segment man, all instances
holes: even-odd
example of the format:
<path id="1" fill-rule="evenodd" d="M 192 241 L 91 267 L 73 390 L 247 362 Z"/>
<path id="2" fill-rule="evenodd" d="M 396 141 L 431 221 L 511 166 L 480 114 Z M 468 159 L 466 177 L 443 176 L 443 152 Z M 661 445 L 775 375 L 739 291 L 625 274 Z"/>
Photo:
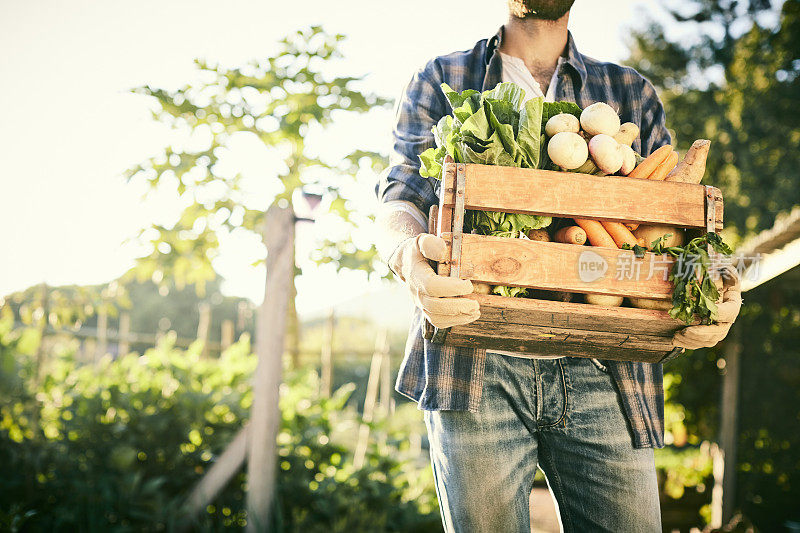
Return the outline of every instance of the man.
<path id="1" fill-rule="evenodd" d="M 564 531 L 660 532 L 660 514 L 653 448 L 663 446 L 663 394 L 661 365 L 563 357 L 549 358 L 434 345 L 421 337 L 424 316 L 440 329 L 470 322 L 481 316 L 476 302 L 462 297 L 474 290 L 470 281 L 437 276 L 427 261 L 444 259 L 445 241 L 426 233 L 428 208 L 437 202 L 438 180 L 420 178 L 418 155 L 435 144 L 430 128 L 451 110 L 439 86 L 444 81 L 457 91 L 490 89 L 503 80 L 520 84 L 529 96 L 545 95 L 548 100 L 570 100 L 583 107 L 600 100 L 619 110 L 622 122 L 635 122 L 642 132 L 632 147 L 644 156 L 670 141 L 662 105 L 652 85 L 632 69 L 594 60 L 579 53 L 566 27 L 573 0 L 509 0 L 509 20 L 493 39 L 479 41 L 473 49 L 433 59 L 413 77 L 399 102 L 391 163 L 376 189 L 384 208 L 377 221 L 381 232 L 379 251 L 399 278 L 407 285 L 418 308 L 397 382 L 397 390 L 419 402 L 429 431 L 431 457 L 444 526 L 447 531 L 530 531 L 528 501 L 537 465 L 543 470 L 557 502 Z M 675 345 L 690 348 L 712 346 L 724 338 L 741 305 L 737 278 L 733 275 L 720 306 L 720 325 L 689 327 L 675 335 Z"/>

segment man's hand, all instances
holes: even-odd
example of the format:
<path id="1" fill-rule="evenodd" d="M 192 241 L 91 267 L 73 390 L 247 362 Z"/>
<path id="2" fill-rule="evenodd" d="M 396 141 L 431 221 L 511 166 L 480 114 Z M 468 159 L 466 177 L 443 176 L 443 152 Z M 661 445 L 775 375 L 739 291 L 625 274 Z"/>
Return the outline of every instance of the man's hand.
<path id="1" fill-rule="evenodd" d="M 460 297 L 473 292 L 473 285 L 469 280 L 440 276 L 435 273 L 428 260 L 443 262 L 446 258 L 446 244 L 444 240 L 432 234 L 422 233 L 408 239 L 401 244 L 389 260 L 389 264 L 392 269 L 407 286 L 417 307 L 419 307 L 432 325 L 438 328 L 446 328 L 472 322 L 480 317 L 479 306 L 476 301 Z"/>
<path id="2" fill-rule="evenodd" d="M 691 326 L 685 328 L 674 334 L 673 341 L 674 346 L 690 349 L 695 349 L 714 346 L 726 337 L 741 308 L 742 301 L 740 283 L 738 272 L 733 266 L 729 265 L 721 272 L 724 281 L 723 290 L 723 301 L 718 306 L 718 319 L 716 324 Z"/>

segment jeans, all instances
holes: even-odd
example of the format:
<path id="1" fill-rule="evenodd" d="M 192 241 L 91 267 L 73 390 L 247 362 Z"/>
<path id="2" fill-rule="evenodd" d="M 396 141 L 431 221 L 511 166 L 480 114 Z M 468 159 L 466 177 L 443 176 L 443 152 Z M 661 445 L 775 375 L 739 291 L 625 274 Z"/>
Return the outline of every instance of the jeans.
<path id="1" fill-rule="evenodd" d="M 530 532 L 529 498 L 537 466 L 541 467 L 557 502 L 563 532 L 661 532 L 661 520 L 653 449 L 634 449 L 613 379 L 599 363 L 589 359 L 565 358 L 553 360 L 517 358 L 498 354 L 487 354 L 483 394 L 479 411 L 424 411 L 429 436 L 431 458 L 444 528 L 448 532 Z"/>

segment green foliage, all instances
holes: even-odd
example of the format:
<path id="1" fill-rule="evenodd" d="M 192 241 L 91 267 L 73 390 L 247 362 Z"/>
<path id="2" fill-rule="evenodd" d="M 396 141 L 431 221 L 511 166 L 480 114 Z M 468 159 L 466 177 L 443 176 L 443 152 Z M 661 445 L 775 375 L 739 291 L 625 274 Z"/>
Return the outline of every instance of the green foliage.
<path id="1" fill-rule="evenodd" d="M 209 327 L 209 340 L 215 342 L 220 341 L 222 321 L 228 319 L 238 323 L 239 315 L 239 306 L 244 306 L 242 328 L 236 330 L 237 337 L 242 332 L 254 333 L 254 304 L 245 298 L 224 296 L 220 288 L 222 279 L 218 277 L 206 284 L 205 296 L 201 298 L 192 287 L 178 288 L 170 283 L 162 283 L 160 287 L 151 281 L 139 283 L 128 282 L 127 289 L 131 305 L 129 310 L 131 331 L 150 334 L 163 330 L 173 331 L 181 338 L 192 339 L 196 337 L 199 317 L 199 307 L 203 302 L 211 307 L 211 321 Z M 116 328 L 116 324 L 110 323 L 111 328 Z"/>
<path id="2" fill-rule="evenodd" d="M 421 161 L 420 176 L 438 178 L 444 158 L 447 154 L 456 162 L 532 168 L 539 168 L 540 154 L 543 147 L 541 130 L 543 98 L 534 98 L 523 104 L 524 90 L 513 83 L 499 83 L 495 88 L 481 93 L 470 89 L 459 93 L 442 83 L 442 90 L 453 108 L 453 115 L 443 117 L 433 129 L 437 147 L 427 150 L 419 156 Z"/>
<path id="3" fill-rule="evenodd" d="M 688 447 L 681 449 L 665 448 L 656 452 L 656 468 L 662 478 L 661 483 L 663 493 L 673 499 L 680 499 L 684 494 L 687 488 L 701 487 L 705 493 L 706 487 L 705 483 L 711 480 L 713 467 L 710 455 L 705 451 L 705 447 Z"/>
<path id="4" fill-rule="evenodd" d="M 733 252 L 717 233 L 709 232 L 701 236 L 693 239 L 684 246 L 665 246 L 664 243 L 672 234 L 663 235 L 651 243 L 650 247 L 655 254 L 674 258 L 674 263 L 668 279 L 674 283 L 672 295 L 673 308 L 668 311 L 672 317 L 681 320 L 688 325 L 697 317 L 701 324 L 710 324 L 716 321 L 718 317 L 717 301 L 720 295 L 711 272 L 713 265 L 707 249 L 709 245 L 717 254 L 728 256 Z M 631 246 L 625 242 L 621 248 L 632 250 L 637 258 L 643 258 L 647 249 L 638 244 Z"/>
<path id="5" fill-rule="evenodd" d="M 678 146 L 684 150 L 697 138 L 712 139 L 705 182 L 720 187 L 725 195 L 726 223 L 742 236 L 770 227 L 777 212 L 789 209 L 800 202 L 800 192 L 793 178 L 800 163 L 800 122 L 794 117 L 800 100 L 800 68 L 796 60 L 800 42 L 800 0 L 789 0 L 782 4 L 779 27 L 763 27 L 757 24 L 767 12 L 776 10 L 767 0 L 738 1 L 691 0 L 672 12 L 672 18 L 679 23 L 673 38 L 667 38 L 666 25 L 655 23 L 634 34 L 632 52 L 628 63 L 644 74 L 659 88 L 666 108 L 668 125 L 674 132 Z"/>
<path id="6" fill-rule="evenodd" d="M 800 417 L 800 361 L 797 348 L 800 344 L 800 293 L 796 282 L 782 282 L 779 278 L 747 293 L 745 304 L 735 326 L 741 333 L 739 337 L 742 347 L 740 361 L 739 435 L 737 465 L 737 504 L 761 530 L 778 530 L 786 519 L 798 520 L 796 503 L 800 497 L 800 436 L 796 429 L 796 422 Z M 678 358 L 665 367 L 670 372 L 667 393 L 671 400 L 684 408 L 684 422 L 692 441 L 717 439 L 719 413 L 720 375 L 725 372 L 725 342 L 713 349 L 697 350 L 688 357 Z"/>
<path id="7" fill-rule="evenodd" d="M 0 307 L 8 306 L 23 324 L 42 328 L 49 326 L 55 329 L 78 328 L 100 312 L 104 312 L 109 316 L 116 316 L 121 308 L 129 307 L 131 303 L 126 287 L 116 281 L 102 286 L 79 286 L 75 285 L 58 287 L 52 287 L 42 284 L 9 295 L 0 299 Z"/>
<path id="8" fill-rule="evenodd" d="M 794 178 L 800 165 L 800 122 L 794 117 L 800 101 L 800 66 L 797 53 L 800 48 L 800 0 L 790 0 L 780 3 L 764 0 L 690 0 L 666 5 L 670 14 L 666 20 L 653 21 L 634 34 L 629 64 L 647 76 L 659 89 L 666 108 L 667 120 L 680 149 L 686 149 L 698 137 L 712 140 L 704 182 L 720 187 L 725 197 L 725 224 L 740 238 L 772 226 L 776 214 L 800 204 L 800 191 Z M 800 501 L 799 462 L 800 446 L 795 424 L 800 417 L 797 378 L 800 366 L 797 349 L 800 313 L 796 278 L 784 282 L 779 278 L 745 295 L 746 302 L 735 327 L 740 329 L 742 346 L 737 487 L 737 505 L 762 531 L 780 530 L 787 519 L 800 520 L 795 502 Z M 724 343 L 713 349 L 698 350 L 666 365 L 667 413 L 680 414 L 680 420 L 673 421 L 673 430 L 686 432 L 688 444 L 717 439 L 721 372 L 725 372 Z"/>
<path id="9" fill-rule="evenodd" d="M 353 210 L 346 203 L 345 190 L 359 170 L 381 168 L 385 161 L 377 154 L 361 150 L 344 155 L 336 162 L 325 161 L 306 145 L 307 136 L 318 133 L 348 113 L 360 114 L 388 103 L 384 98 L 358 90 L 359 78 L 331 75 L 341 55 L 339 49 L 343 36 L 328 34 L 319 27 L 309 27 L 279 40 L 277 52 L 270 56 L 233 69 L 197 59 L 197 80 L 175 90 L 146 86 L 135 89 L 136 93 L 150 97 L 154 103 L 154 118 L 166 124 L 186 139 L 181 145 L 166 147 L 161 154 L 129 170 L 125 176 L 144 180 L 151 190 L 173 190 L 187 206 L 173 225 L 155 225 L 141 232 L 140 238 L 149 242 L 152 251 L 139 260 L 135 274 L 140 279 L 171 279 L 180 287 L 184 284 L 195 284 L 202 289 L 203 283 L 214 278 L 211 261 L 218 253 L 220 234 L 237 230 L 260 233 L 269 201 L 292 204 L 301 190 L 324 194 L 330 210 L 353 228 L 366 223 L 369 217 Z M 273 180 L 274 199 L 257 197 L 241 162 L 229 156 L 240 142 L 251 142 L 282 162 L 278 168 L 266 171 L 265 179 Z M 376 257 L 374 250 L 358 254 L 358 262 L 346 264 L 368 269 Z M 331 260 L 338 263 L 343 257 L 337 254 Z"/>
<path id="10" fill-rule="evenodd" d="M 335 444 L 331 437 L 337 433 L 336 424 L 341 425 L 352 435 L 357 428 L 352 417 L 343 424 L 341 414 L 350 395 L 354 388 L 352 384 L 343 387 L 330 399 L 317 397 L 318 383 L 315 374 L 306 373 L 304 379 L 294 381 L 282 398 L 283 423 L 279 437 L 279 466 L 282 478 L 279 487 L 280 508 L 278 529 L 297 532 L 404 531 L 439 530 L 439 518 L 434 498 L 431 506 L 431 486 L 421 489 L 411 484 L 409 465 L 397 461 L 399 447 L 391 455 L 378 453 L 373 449 L 367 458 L 365 468 L 357 470 L 349 462 L 351 450 L 340 442 Z M 410 500 L 411 495 L 428 503 L 425 514 L 421 513 L 416 502 Z M 394 484 L 399 480 L 408 487 L 407 494 Z"/>
<path id="11" fill-rule="evenodd" d="M 0 479 L 0 528 L 42 531 L 117 531 L 172 530 L 184 521 L 181 511 L 190 490 L 246 421 L 252 399 L 250 381 L 255 364 L 246 338 L 216 359 L 202 359 L 199 343 L 185 351 L 174 348 L 170 339 L 141 356 L 133 353 L 114 360 L 107 356 L 96 366 L 79 364 L 68 349 L 50 353 L 52 371 L 34 391 L 30 353 L 37 349 L 23 329 L 14 329 L 7 307 L 0 322 L 0 464 L 15 466 Z M 438 513 L 430 504 L 433 493 L 429 478 L 415 481 L 412 473 L 421 468 L 403 459 L 407 455 L 397 441 L 379 450 L 375 443 L 369 448 L 365 468 L 354 469 L 351 450 L 343 437 L 355 432 L 360 420 L 355 410 L 343 408 L 352 388 L 342 388 L 330 399 L 319 398 L 315 374 L 307 372 L 289 376 L 281 396 L 282 419 L 279 435 L 277 529 L 285 531 L 395 531 L 438 530 Z M 195 522 L 195 529 L 212 531 L 241 527 L 247 520 L 244 506 L 246 475 L 241 471 Z"/>

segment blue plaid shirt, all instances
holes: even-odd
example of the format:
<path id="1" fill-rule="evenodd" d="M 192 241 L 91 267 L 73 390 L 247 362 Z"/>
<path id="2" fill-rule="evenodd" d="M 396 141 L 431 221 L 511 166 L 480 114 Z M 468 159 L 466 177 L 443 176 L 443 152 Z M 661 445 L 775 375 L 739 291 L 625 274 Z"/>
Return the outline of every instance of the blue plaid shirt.
<path id="1" fill-rule="evenodd" d="M 452 112 L 439 86 L 444 81 L 457 91 L 491 89 L 501 81 L 502 69 L 501 57 L 496 51 L 502 38 L 503 28 L 493 38 L 479 41 L 473 49 L 454 53 L 433 59 L 413 76 L 398 102 L 393 149 L 389 166 L 375 189 L 381 202 L 401 200 L 415 204 L 426 216 L 431 206 L 438 203 L 439 180 L 423 178 L 419 175 L 419 154 L 435 144 L 431 129 L 441 117 Z M 642 156 L 671 141 L 665 122 L 664 109 L 652 84 L 633 69 L 595 60 L 579 53 L 570 34 L 566 56 L 559 58 L 555 101 L 573 101 L 583 108 L 595 102 L 606 102 L 619 111 L 622 122 L 632 122 L 640 126 L 640 136 L 632 146 Z M 428 410 L 462 410 L 477 411 L 481 400 L 486 351 L 433 344 L 422 337 L 423 317 L 418 310 L 413 320 L 396 385 L 397 391 L 418 402 L 420 408 Z M 615 380 L 629 424 L 634 447 L 662 447 L 664 443 L 664 399 L 661 364 L 607 361 L 607 365 Z"/>

